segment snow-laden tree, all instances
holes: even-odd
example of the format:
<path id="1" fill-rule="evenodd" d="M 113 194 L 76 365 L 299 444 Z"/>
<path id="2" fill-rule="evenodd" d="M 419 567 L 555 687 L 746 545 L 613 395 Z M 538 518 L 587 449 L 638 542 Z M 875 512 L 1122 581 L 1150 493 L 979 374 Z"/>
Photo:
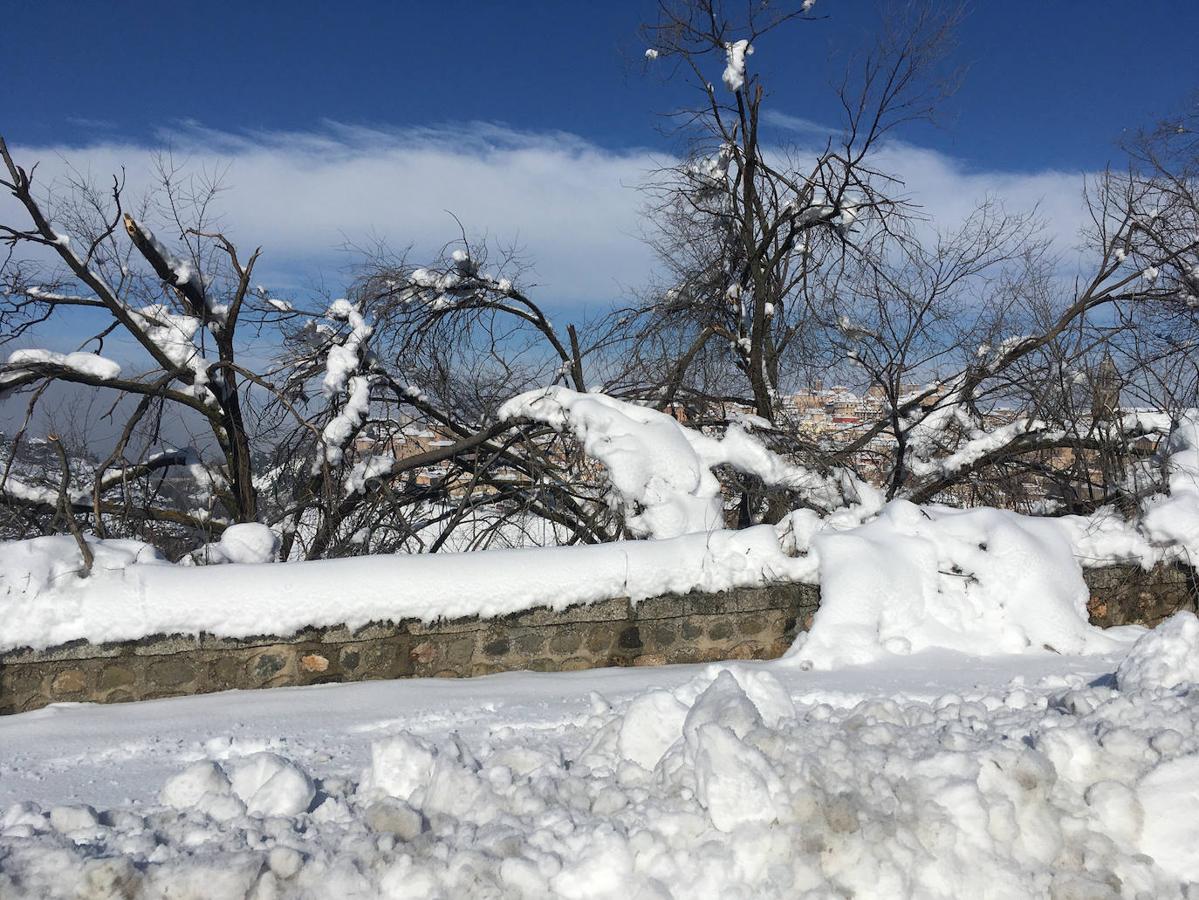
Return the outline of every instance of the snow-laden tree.
<path id="1" fill-rule="evenodd" d="M 681 162 L 663 170 L 651 197 L 649 231 L 666 275 L 639 303 L 619 313 L 628 365 L 615 385 L 661 409 L 683 408 L 689 420 L 722 429 L 730 410 L 753 410 L 770 445 L 817 469 L 851 468 L 883 486 L 887 497 L 1028 506 L 1049 496 L 1076 510 L 1136 496 L 1135 459 L 1153 447 L 1111 413 L 1121 400 L 1177 410 L 1194 404 L 1194 355 L 1179 338 L 1195 321 L 1192 284 L 1196 246 L 1193 133 L 1175 126 L 1137 143 L 1126 170 L 1107 172 L 1086 190 L 1094 226 L 1085 236 L 1078 268 L 1046 240 L 1035 210 L 1012 212 L 990 199 L 952 228 L 930 220 L 905 192 L 903 173 L 884 170 L 881 161 L 897 126 L 931 115 L 954 78 L 944 67 L 953 19 L 916 6 L 881 24 L 874 47 L 850 61 L 836 96 L 845 119 L 828 133 L 801 118 L 813 85 L 769 81 L 770 56 L 811 52 L 813 3 L 729 4 L 706 0 L 662 0 L 656 21 L 645 28 L 648 67 L 684 81 L 700 100 L 670 117 L 685 145 Z M 787 398 L 818 379 L 872 398 L 874 410 L 848 440 L 810 432 Z M 792 494 L 756 501 L 753 481 L 742 485 L 742 523 L 817 501 Z M 799 121 L 807 139 L 788 144 L 785 124 Z M 1164 316 L 1171 323 L 1166 340 L 1157 325 Z"/>
<path id="2" fill-rule="evenodd" d="M 84 180 L 42 186 L 3 149 L 4 184 L 20 218 L 0 225 L 0 341 L 11 348 L 0 374 L 6 404 L 26 403 L 25 425 L 10 442 L 0 484 L 0 526 L 8 535 L 53 532 L 149 538 L 197 562 L 227 558 L 218 538 L 231 525 L 265 524 L 278 536 L 282 559 L 604 540 L 663 533 L 625 482 L 659 485 L 687 472 L 704 527 L 781 520 L 796 508 L 827 515 L 901 499 L 1085 512 L 1116 500 L 1127 514 L 1168 481 L 1152 451 L 1195 403 L 1199 268 L 1194 121 L 1178 120 L 1131 141 L 1125 162 L 1086 185 L 1091 223 L 1074 255 L 1045 241 L 1036 211 L 1012 211 L 986 200 L 960 223 L 932 222 L 882 160 L 897 127 L 931 115 L 953 77 L 944 67 L 953 21 L 918 8 L 880 27 L 874 47 L 849 61 L 837 98 L 845 120 L 828 132 L 797 118 L 812 87 L 769 82 L 771 55 L 812 52 L 813 2 L 723 4 L 708 0 L 662 0 L 657 20 L 645 29 L 647 66 L 689 84 L 698 102 L 674 116 L 681 153 L 647 192 L 647 233 L 663 260 L 659 282 L 589 321 L 557 325 L 516 252 L 491 253 L 465 230 L 424 266 L 381 252 L 365 260 L 343 296 L 282 297 L 254 282 L 260 251 L 241 252 L 213 217 L 217 187 L 163 164 L 158 191 L 131 203 L 120 177 L 102 188 Z M 869 413 L 847 437 L 812 428 L 792 398 L 818 378 L 870 398 Z M 623 419 L 652 426 L 689 446 L 678 466 L 615 468 L 626 433 L 595 434 Z M 90 414 L 73 415 L 82 391 L 101 399 Z M 673 432 L 654 411 L 687 428 Z"/>

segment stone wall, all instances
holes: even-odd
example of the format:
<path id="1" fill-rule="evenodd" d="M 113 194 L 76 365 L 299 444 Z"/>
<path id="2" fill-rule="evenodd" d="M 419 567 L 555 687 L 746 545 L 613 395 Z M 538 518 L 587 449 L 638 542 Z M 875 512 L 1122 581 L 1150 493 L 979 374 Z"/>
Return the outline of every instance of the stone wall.
<path id="1" fill-rule="evenodd" d="M 717 593 L 659 597 L 633 604 L 623 598 L 561 610 L 537 609 L 497 619 L 469 619 L 435 622 L 376 623 L 353 631 L 346 628 L 311 629 L 286 638 L 275 636 L 240 639 L 170 636 L 106 645 L 73 644 L 42 651 L 22 650 L 0 653 L 0 713 L 15 713 L 62 701 L 119 702 L 226 690 L 421 676 L 451 677 L 474 676 L 509 670 L 564 671 L 598 667 L 776 658 L 791 644 L 798 631 L 808 629 L 819 602 L 819 589 L 810 585 L 784 584 Z M 1114 567 L 1088 571 L 1092 622 L 1102 625 L 1137 623 L 1152 625 L 1175 610 L 1196 608 L 1195 580 L 1192 570 L 1163 567 L 1148 573 L 1134 567 Z"/>
<path id="2" fill-rule="evenodd" d="M 455 621 L 378 623 L 353 631 L 346 628 L 312 629 L 284 639 L 276 636 L 243 639 L 167 636 L 107 645 L 76 644 L 41 651 L 23 650 L 0 653 L 0 713 L 21 712 L 59 701 L 119 702 L 225 690 L 421 676 L 450 677 L 474 676 L 510 670 L 563 671 L 600 667 L 713 661 L 725 658 L 772 658 L 781 655 L 800 628 L 807 628 L 818 603 L 818 588 L 806 585 L 777 585 L 718 593 L 658 597 L 634 605 L 624 598 L 559 610 L 536 609 L 497 619 L 464 619 Z"/>

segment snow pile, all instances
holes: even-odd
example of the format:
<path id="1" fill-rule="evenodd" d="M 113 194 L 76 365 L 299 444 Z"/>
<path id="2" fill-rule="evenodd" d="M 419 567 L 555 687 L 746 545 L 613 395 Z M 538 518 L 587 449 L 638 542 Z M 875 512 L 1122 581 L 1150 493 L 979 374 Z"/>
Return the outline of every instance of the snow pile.
<path id="1" fill-rule="evenodd" d="M 1166 445 L 1169 496 L 1155 498 L 1143 517 L 1142 529 L 1155 543 L 1176 546 L 1184 550 L 1191 565 L 1199 565 L 1199 409 L 1191 409 L 1179 419 L 1169 437 Z"/>
<path id="2" fill-rule="evenodd" d="M 1183 611 L 1175 614 L 1155 628 L 1138 639 L 1116 672 L 1116 679 L 1121 689 L 1130 691 L 1160 689 L 1168 690 L 1188 685 L 1199 685 L 1199 620 L 1194 613 Z"/>
<path id="3" fill-rule="evenodd" d="M 539 606 L 554 608 L 626 597 L 635 601 L 664 594 L 722 590 L 781 581 L 810 580 L 816 572 L 812 559 L 786 557 L 772 526 L 759 526 L 740 531 L 690 535 L 666 541 L 629 541 L 595 545 L 420 555 L 398 555 L 288 563 L 284 565 L 167 566 L 150 546 L 132 541 L 92 541 L 98 561 L 87 581 L 69 575 L 82 567 L 78 551 L 69 535 L 0 544 L 0 649 L 53 646 L 76 640 L 101 642 L 136 639 L 152 634 L 211 634 L 227 637 L 293 633 L 304 628 L 344 624 L 354 629 L 373 621 L 499 616 Z M 275 544 L 263 525 L 231 526 L 220 541 L 204 549 L 209 562 L 265 561 Z"/>
<path id="4" fill-rule="evenodd" d="M 1116 640 L 1089 624 L 1086 603 L 1089 595 L 1071 546 L 1055 522 L 992 509 L 965 510 L 892 501 L 874 521 L 848 531 L 817 533 L 812 539 L 819 561 L 821 600 L 810 634 L 799 638 L 786 657 L 797 665 L 824 668 L 869 662 L 889 653 L 907 654 L 935 646 L 977 655 L 1050 651 L 1073 654 L 1111 650 Z"/>
<path id="5" fill-rule="evenodd" d="M 255 564 L 275 562 L 280 543 L 279 536 L 267 526 L 257 523 L 241 523 L 229 526 L 223 531 L 218 541 L 207 543 L 180 560 L 180 565 L 212 565 L 236 563 Z"/>
<path id="6" fill-rule="evenodd" d="M 52 535 L 20 541 L 0 542 L 0 619 L 29 615 L 45 625 L 59 617 L 68 618 L 79 614 L 82 595 L 67 603 L 67 609 L 59 608 L 65 594 L 69 596 L 82 591 L 85 581 L 77 576 L 84 564 L 76 542 L 71 535 Z M 163 567 L 170 566 L 155 547 L 133 539 L 111 539 L 101 540 L 85 536 L 93 555 L 92 577 L 104 581 L 111 577 L 118 580 L 129 566 Z M 14 596 L 41 598 L 41 602 L 22 606 L 20 610 L 6 607 Z"/>
<path id="7" fill-rule="evenodd" d="M 16 350 L 9 355 L 6 367 L 7 370 L 20 369 L 40 365 L 54 365 L 103 381 L 111 380 L 119 377 L 122 367 L 114 361 L 93 353 L 83 352 L 61 353 L 37 349 Z M 0 384 L 5 377 L 0 374 Z"/>
<path id="8" fill-rule="evenodd" d="M 7 898 L 111 896 L 234 898 L 302 897 L 719 898 L 862 897 L 1184 897 L 1199 872 L 1199 827 L 1192 813 L 1199 796 L 1199 722 L 1193 698 L 1170 692 L 1123 693 L 1072 675 L 957 693 L 830 698 L 767 666 L 714 666 L 673 687 L 655 686 L 616 706 L 594 693 L 588 711 L 550 721 L 490 714 L 491 726 L 469 743 L 452 733 L 413 734 L 422 722 L 387 717 L 368 726 L 389 732 L 374 742 L 366 768 L 316 752 L 306 764 L 269 751 L 194 761 L 165 782 L 158 802 L 99 811 L 79 804 L 49 810 L 21 801 L 0 816 L 0 894 Z M 561 683 L 589 683 L 592 673 L 575 673 Z M 492 696 L 512 700 L 512 679 L 497 691 Z M 320 702 L 312 690 L 291 696 Z"/>
<path id="9" fill-rule="evenodd" d="M 511 399 L 498 410 L 501 420 L 531 419 L 560 431 L 571 430 L 587 455 L 605 465 L 611 487 L 611 503 L 624 510 L 626 524 L 634 535 L 663 539 L 691 533 L 716 531 L 723 526 L 723 502 L 720 483 L 711 469 L 723 463 L 762 479 L 766 484 L 801 490 L 815 502 L 831 507 L 861 504 L 871 514 L 882 504 L 878 492 L 842 470 L 825 476 L 790 464 L 764 446 L 740 424 L 731 424 L 721 440 L 681 425 L 674 417 L 647 407 L 595 393 L 581 393 L 557 386 L 531 391 Z"/>

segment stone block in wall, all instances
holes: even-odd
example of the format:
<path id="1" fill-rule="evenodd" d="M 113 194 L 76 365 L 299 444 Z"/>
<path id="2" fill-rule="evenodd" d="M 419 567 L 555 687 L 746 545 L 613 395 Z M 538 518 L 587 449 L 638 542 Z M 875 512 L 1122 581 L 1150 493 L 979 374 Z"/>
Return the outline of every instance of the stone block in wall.
<path id="1" fill-rule="evenodd" d="M 1160 565 L 1147 572 L 1138 566 L 1122 565 L 1083 570 L 1089 592 L 1088 611 L 1092 623 L 1104 627 L 1129 624 L 1136 624 L 1153 627 L 1175 612 L 1182 610 L 1196 611 L 1197 586 L 1195 570 L 1178 565 Z"/>

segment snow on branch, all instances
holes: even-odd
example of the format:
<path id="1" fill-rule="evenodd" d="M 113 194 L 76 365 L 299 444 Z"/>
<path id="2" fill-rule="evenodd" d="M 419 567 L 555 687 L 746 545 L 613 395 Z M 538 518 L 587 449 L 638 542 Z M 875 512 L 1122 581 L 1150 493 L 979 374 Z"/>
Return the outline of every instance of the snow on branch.
<path id="1" fill-rule="evenodd" d="M 741 88 L 745 81 L 746 58 L 754 53 L 754 49 L 748 40 L 743 39 L 725 44 L 727 64 L 722 76 L 723 83 L 730 91 L 735 92 Z"/>
<path id="2" fill-rule="evenodd" d="M 711 469 L 725 463 L 768 484 L 797 490 L 821 505 L 879 504 L 876 492 L 846 473 L 823 475 L 791 464 L 767 448 L 742 425 L 733 424 L 720 439 L 686 427 L 665 413 L 597 393 L 581 393 L 558 386 L 527 392 L 508 401 L 498 410 L 501 420 L 527 419 L 544 423 L 558 431 L 569 431 L 579 440 L 585 453 L 606 466 L 611 489 L 608 502 L 622 511 L 632 534 L 660 539 L 698 532 L 711 532 L 723 528 L 721 485 Z"/>
<path id="3" fill-rule="evenodd" d="M 346 396 L 344 406 L 327 422 L 321 433 L 320 454 L 313 464 L 314 473 L 324 464 L 339 464 L 344 458 L 346 446 L 365 420 L 369 410 L 372 379 L 369 375 L 358 374 L 369 360 L 368 342 L 374 329 L 366 320 L 358 306 L 345 299 L 340 299 L 331 304 L 326 314 L 329 319 L 348 322 L 351 331 L 339 342 L 335 341 L 328 347 L 322 390 L 327 397 L 334 399 L 344 392 Z"/>
<path id="4" fill-rule="evenodd" d="M 114 361 L 96 354 L 84 352 L 61 353 L 40 349 L 25 349 L 12 352 L 5 365 L 0 371 L 0 386 L 33 368 L 45 366 L 53 366 L 103 381 L 115 379 L 120 376 L 121 366 Z"/>

